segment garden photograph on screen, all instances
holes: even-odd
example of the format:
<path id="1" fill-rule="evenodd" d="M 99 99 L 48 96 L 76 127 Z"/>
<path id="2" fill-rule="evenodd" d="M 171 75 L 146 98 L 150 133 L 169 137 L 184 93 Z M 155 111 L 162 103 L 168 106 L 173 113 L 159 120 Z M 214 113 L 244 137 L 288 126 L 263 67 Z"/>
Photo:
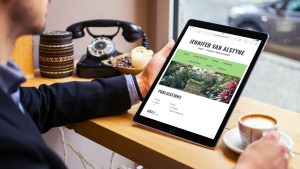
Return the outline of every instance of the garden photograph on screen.
<path id="1" fill-rule="evenodd" d="M 213 71 L 190 65 L 181 63 L 174 61 L 172 61 L 169 66 L 161 80 L 160 83 L 162 85 L 173 88 L 207 98 L 228 104 L 230 101 L 235 91 L 240 80 L 240 78 L 238 77 Z"/>

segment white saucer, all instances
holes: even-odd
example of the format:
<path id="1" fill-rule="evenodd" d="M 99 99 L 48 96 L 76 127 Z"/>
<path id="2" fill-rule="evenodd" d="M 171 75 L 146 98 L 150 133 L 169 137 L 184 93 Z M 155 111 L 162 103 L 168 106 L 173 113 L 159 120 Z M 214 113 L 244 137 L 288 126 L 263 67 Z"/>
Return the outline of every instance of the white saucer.
<path id="1" fill-rule="evenodd" d="M 241 153 L 245 150 L 244 149 L 242 146 L 241 139 L 240 137 L 238 128 L 233 128 L 225 133 L 223 137 L 223 140 L 226 146 L 231 150 L 237 153 Z M 278 132 L 282 135 L 281 136 L 280 140 L 290 149 L 292 148 L 293 142 L 291 138 L 286 134 L 280 131 Z"/>

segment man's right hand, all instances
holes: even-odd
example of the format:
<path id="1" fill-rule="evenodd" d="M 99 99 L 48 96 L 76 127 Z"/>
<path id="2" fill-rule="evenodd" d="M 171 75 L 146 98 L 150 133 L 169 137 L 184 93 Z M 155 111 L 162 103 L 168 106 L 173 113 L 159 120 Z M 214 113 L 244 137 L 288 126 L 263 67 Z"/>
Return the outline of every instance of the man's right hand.
<path id="1" fill-rule="evenodd" d="M 287 169 L 288 167 L 288 160 L 287 149 L 285 145 L 280 141 L 280 134 L 277 132 L 270 132 L 264 136 L 259 140 L 249 145 L 239 158 L 236 166 L 235 169 Z"/>

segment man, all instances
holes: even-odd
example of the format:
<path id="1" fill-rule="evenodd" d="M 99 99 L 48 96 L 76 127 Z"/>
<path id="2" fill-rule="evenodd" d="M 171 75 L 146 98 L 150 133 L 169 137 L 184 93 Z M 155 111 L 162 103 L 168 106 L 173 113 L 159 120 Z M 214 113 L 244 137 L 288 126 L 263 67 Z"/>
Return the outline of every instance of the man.
<path id="1" fill-rule="evenodd" d="M 132 105 L 138 103 L 138 94 L 144 97 L 152 84 L 154 79 L 173 46 L 173 42 L 168 43 L 163 49 L 154 56 L 142 73 L 136 76 L 121 76 L 105 79 L 97 79 L 91 82 L 73 82 L 61 84 L 55 84 L 48 86 L 42 85 L 37 89 L 32 87 L 22 88 L 19 85 L 26 80 L 15 65 L 9 58 L 12 53 L 16 39 L 20 36 L 26 34 L 39 34 L 44 30 L 49 0 L 0 0 L 0 142 L 0 158 L 1 168 L 7 168 L 11 169 L 18 168 L 53 168 L 57 169 L 66 168 L 60 158 L 49 149 L 41 138 L 40 133 L 45 132 L 52 127 L 59 126 L 96 117 L 118 113 L 127 110 Z M 266 136 L 252 145 L 243 153 L 238 161 L 236 168 L 287 168 L 287 160 L 285 148 L 279 141 L 279 137 L 278 133 L 271 133 Z M 100 112 L 111 112 L 111 114 L 104 114 Z M 118 100 L 118 105 L 111 105 L 116 104 L 115 100 Z M 137 85 L 133 85 L 136 79 Z"/>

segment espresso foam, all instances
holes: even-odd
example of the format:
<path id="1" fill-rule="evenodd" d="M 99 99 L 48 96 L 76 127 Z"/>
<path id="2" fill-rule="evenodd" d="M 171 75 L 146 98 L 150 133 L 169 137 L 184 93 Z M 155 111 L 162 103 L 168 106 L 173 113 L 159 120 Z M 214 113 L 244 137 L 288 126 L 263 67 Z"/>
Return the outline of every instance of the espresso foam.
<path id="1" fill-rule="evenodd" d="M 272 119 L 267 117 L 259 116 L 254 116 L 252 117 L 247 117 L 242 120 L 244 125 L 255 128 L 268 128 L 273 126 L 277 123 Z"/>

